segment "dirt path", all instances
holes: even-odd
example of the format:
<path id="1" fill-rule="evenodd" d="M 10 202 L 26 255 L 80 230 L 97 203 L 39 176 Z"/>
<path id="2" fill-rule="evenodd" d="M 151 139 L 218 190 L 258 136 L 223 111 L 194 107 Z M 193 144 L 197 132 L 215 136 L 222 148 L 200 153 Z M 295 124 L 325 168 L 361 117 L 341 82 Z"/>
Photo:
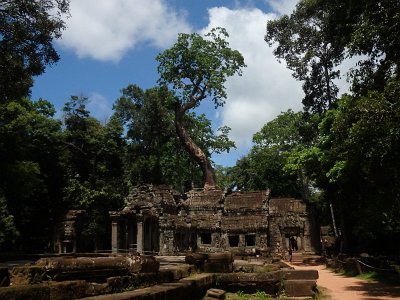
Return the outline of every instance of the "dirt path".
<path id="1" fill-rule="evenodd" d="M 292 266 L 296 269 L 316 269 L 319 273 L 319 278 L 317 282 L 317 286 L 323 287 L 332 300 L 362 300 L 383 299 L 387 300 L 394 299 L 400 299 L 400 286 L 395 286 L 383 284 L 378 282 L 361 280 L 361 279 L 339 275 L 327 269 L 325 265 L 319 265 L 315 266 L 305 265 L 299 262 L 293 261 Z"/>

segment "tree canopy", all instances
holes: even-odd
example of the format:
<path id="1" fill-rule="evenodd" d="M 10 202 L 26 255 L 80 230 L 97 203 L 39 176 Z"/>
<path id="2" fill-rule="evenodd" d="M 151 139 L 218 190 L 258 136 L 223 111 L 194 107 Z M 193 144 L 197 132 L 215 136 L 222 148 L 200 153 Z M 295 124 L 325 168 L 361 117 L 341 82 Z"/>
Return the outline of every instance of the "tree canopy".
<path id="1" fill-rule="evenodd" d="M 236 74 L 241 75 L 241 70 L 245 65 L 243 57 L 239 51 L 230 49 L 227 40 L 228 34 L 224 28 L 214 28 L 204 37 L 196 33 L 188 34 L 179 34 L 177 42 L 173 46 L 157 56 L 157 60 L 159 63 L 158 71 L 160 75 L 159 84 L 167 86 L 174 91 L 175 97 L 171 104 L 175 111 L 175 128 L 181 143 L 189 154 L 199 165 L 204 175 L 205 187 L 214 187 L 216 183 L 212 166 L 207 156 L 204 152 L 189 135 L 185 127 L 183 118 L 188 110 L 195 108 L 206 98 L 210 97 L 216 107 L 223 106 L 227 97 L 224 85 L 228 77 Z"/>
<path id="2" fill-rule="evenodd" d="M 284 169 L 294 174 L 302 170 L 314 185 L 314 191 L 322 195 L 320 208 L 326 203 L 333 203 L 334 213 L 338 218 L 345 249 L 356 251 L 381 251 L 396 252 L 390 244 L 399 233 L 399 221 L 398 208 L 400 204 L 398 173 L 398 159 L 394 158 L 398 152 L 399 139 L 397 122 L 399 117 L 399 39 L 398 34 L 400 3 L 392 0 L 380 1 L 351 1 L 303 0 L 298 3 L 294 12 L 289 16 L 285 15 L 277 20 L 268 22 L 265 40 L 272 46 L 276 46 L 274 53 L 278 59 L 284 59 L 290 69 L 294 71 L 295 78 L 303 82 L 305 97 L 303 101 L 306 118 L 319 126 L 308 127 L 316 129 L 312 139 L 305 138 L 307 131 L 300 131 L 303 141 L 288 154 Z M 347 76 L 352 88 L 350 93 L 337 98 L 337 89 L 332 81 L 339 75 L 338 70 L 340 64 L 346 57 L 358 61 Z"/>
<path id="3" fill-rule="evenodd" d="M 34 1 L 24 0 L 3 0 L 0 4 L 0 97 L 1 101 L 17 100 L 28 95 L 33 82 L 32 77 L 43 73 L 47 65 L 58 61 L 59 57 L 52 44 L 53 40 L 61 37 L 61 33 L 65 26 L 62 16 L 68 14 L 69 10 L 69 0 L 38 0 Z"/>

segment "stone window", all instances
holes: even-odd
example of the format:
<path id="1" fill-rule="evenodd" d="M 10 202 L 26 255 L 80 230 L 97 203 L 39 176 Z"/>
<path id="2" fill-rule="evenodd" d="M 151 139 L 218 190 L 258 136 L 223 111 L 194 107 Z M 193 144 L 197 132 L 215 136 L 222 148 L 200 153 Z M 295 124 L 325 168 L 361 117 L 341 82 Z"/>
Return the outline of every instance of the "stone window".
<path id="1" fill-rule="evenodd" d="M 256 242 L 256 238 L 255 234 L 248 234 L 245 236 L 245 240 L 246 246 L 255 246 Z"/>
<path id="2" fill-rule="evenodd" d="M 211 234 L 212 233 L 201 233 L 201 240 L 202 244 L 205 244 L 210 245 L 212 241 Z"/>
<path id="3" fill-rule="evenodd" d="M 232 247 L 238 247 L 239 245 L 239 236 L 237 235 L 231 235 L 227 238 L 229 238 L 229 246 Z"/>

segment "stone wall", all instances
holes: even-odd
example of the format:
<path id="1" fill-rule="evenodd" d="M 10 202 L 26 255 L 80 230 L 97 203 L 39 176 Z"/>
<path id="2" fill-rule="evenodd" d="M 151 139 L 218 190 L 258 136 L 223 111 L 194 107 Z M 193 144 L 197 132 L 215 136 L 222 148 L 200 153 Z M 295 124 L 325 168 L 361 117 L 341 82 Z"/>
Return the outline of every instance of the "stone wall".
<path id="1" fill-rule="evenodd" d="M 299 199 L 287 198 L 275 198 L 269 200 L 269 217 L 270 241 L 271 245 L 275 245 L 275 251 L 280 251 L 285 252 L 288 248 L 292 246 L 289 239 L 293 237 L 296 242 L 299 251 L 310 252 L 316 252 L 315 241 L 315 233 L 312 215 L 312 212 L 305 202 Z"/>
<path id="2" fill-rule="evenodd" d="M 269 190 L 254 192 L 231 192 L 218 189 L 210 190 L 194 189 L 183 195 L 164 186 L 160 188 L 148 185 L 135 188 L 125 201 L 125 206 L 122 210 L 110 213 L 113 223 L 113 249 L 117 250 L 121 246 L 125 247 L 133 241 L 137 244 L 136 251 L 141 252 L 151 251 L 153 254 L 170 255 L 192 251 L 218 252 L 227 250 L 255 253 L 268 248 L 269 252 L 274 252 L 284 251 L 289 237 L 294 236 L 302 251 L 313 252 L 312 231 L 312 224 L 308 207 L 302 200 L 288 198 L 271 200 Z M 149 247 L 149 240 L 158 239 L 158 243 L 153 242 Z M 125 241 L 129 241 L 124 244 L 119 241 Z M 137 235 L 132 237 L 129 233 Z"/>

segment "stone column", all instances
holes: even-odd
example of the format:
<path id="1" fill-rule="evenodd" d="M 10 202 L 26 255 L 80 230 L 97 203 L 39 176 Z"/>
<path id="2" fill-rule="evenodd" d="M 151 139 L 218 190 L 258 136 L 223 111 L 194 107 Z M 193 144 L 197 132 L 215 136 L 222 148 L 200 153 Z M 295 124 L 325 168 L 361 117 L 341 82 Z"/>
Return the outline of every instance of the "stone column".
<path id="1" fill-rule="evenodd" d="M 112 252 L 114 253 L 118 252 L 118 221 L 115 219 L 112 220 L 111 237 L 111 244 Z"/>
<path id="2" fill-rule="evenodd" d="M 118 227 L 119 215 L 116 213 L 118 212 L 110 211 L 109 214 L 110 214 L 111 222 L 111 252 L 114 253 L 118 252 L 118 231 Z"/>
<path id="3" fill-rule="evenodd" d="M 137 252 L 141 254 L 143 254 L 144 246 L 144 241 L 143 222 L 143 218 L 138 218 L 137 221 Z"/>

